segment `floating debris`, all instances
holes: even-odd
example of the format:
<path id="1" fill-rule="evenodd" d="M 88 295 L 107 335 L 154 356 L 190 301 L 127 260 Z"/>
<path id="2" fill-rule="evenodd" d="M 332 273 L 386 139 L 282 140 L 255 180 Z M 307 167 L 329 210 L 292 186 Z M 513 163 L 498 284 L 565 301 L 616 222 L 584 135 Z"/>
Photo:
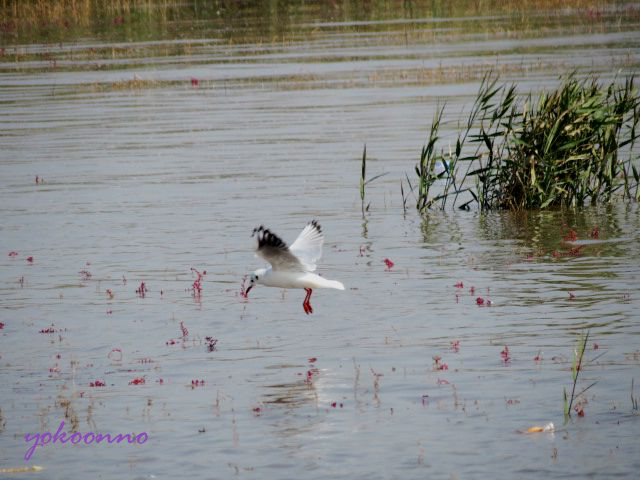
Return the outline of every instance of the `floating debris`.
<path id="1" fill-rule="evenodd" d="M 526 431 L 522 432 L 523 433 L 532 433 L 549 432 L 553 432 L 555 431 L 555 427 L 553 423 L 554 422 L 548 422 L 548 423 L 542 426 L 534 426 L 527 429 Z"/>
<path id="2" fill-rule="evenodd" d="M 22 473 L 35 472 L 39 472 L 43 470 L 43 467 L 34 465 L 35 466 L 25 467 L 2 468 L 0 468 L 0 473 Z"/>

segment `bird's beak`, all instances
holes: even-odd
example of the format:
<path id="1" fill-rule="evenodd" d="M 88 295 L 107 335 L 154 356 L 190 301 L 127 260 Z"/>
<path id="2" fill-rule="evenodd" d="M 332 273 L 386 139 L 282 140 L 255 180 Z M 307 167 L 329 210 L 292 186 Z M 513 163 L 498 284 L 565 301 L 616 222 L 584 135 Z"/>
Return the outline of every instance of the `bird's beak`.
<path id="1" fill-rule="evenodd" d="M 253 285 L 250 285 L 245 292 L 245 295 L 248 296 L 249 292 L 253 287 Z"/>

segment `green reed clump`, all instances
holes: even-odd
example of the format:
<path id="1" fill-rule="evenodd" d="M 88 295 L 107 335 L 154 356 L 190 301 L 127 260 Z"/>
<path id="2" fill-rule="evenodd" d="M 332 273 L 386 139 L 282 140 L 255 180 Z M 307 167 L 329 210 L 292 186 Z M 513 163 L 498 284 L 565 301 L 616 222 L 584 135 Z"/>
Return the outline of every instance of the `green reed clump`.
<path id="1" fill-rule="evenodd" d="M 604 89 L 595 77 L 581 80 L 570 74 L 556 91 L 541 94 L 536 100 L 531 93 L 523 99 L 517 95 L 515 86 L 497 85 L 497 79 L 484 78 L 464 130 L 458 133 L 455 151 L 438 152 L 436 146 L 443 110 L 438 111 L 432 124 L 428 143 L 422 150 L 420 161 L 416 168 L 419 180 L 417 209 L 421 211 L 435 206 L 445 208 L 447 199 L 453 195 L 453 206 L 461 193 L 468 192 L 472 198 L 458 207 L 466 208 L 475 201 L 482 210 L 497 209 L 530 209 L 557 206 L 577 206 L 611 200 L 617 192 L 624 198 L 640 199 L 640 175 L 634 162 L 635 142 L 640 134 L 637 128 L 640 121 L 640 99 L 634 87 L 634 76 L 629 77 L 623 84 L 614 82 Z M 444 190 L 435 197 L 430 196 L 430 188 L 439 179 L 444 179 Z M 469 162 L 463 176 L 458 175 L 458 162 Z M 445 170 L 435 175 L 434 167 L 439 160 Z"/>

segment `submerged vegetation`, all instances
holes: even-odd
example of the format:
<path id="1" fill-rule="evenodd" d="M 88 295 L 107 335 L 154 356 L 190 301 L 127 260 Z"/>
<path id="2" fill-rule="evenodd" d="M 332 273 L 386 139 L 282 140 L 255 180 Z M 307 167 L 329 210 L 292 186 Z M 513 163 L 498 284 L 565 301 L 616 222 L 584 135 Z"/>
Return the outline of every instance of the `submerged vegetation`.
<path id="1" fill-rule="evenodd" d="M 584 410 L 581 403 L 574 404 L 575 401 L 596 383 L 596 381 L 577 394 L 576 393 L 576 389 L 579 373 L 581 372 L 583 364 L 583 360 L 586 349 L 589 336 L 589 331 L 581 335 L 578 347 L 574 352 L 574 356 L 572 366 L 572 380 L 573 382 L 570 397 L 567 391 L 568 390 L 564 389 L 564 411 L 565 423 L 571 416 L 572 406 L 579 416 L 584 416 Z"/>
<path id="2" fill-rule="evenodd" d="M 445 208 L 449 199 L 453 196 L 450 205 L 465 209 L 475 202 L 481 210 L 500 209 L 520 210 L 562 206 L 582 206 L 586 203 L 608 202 L 617 194 L 629 199 L 640 199 L 640 174 L 634 162 L 640 112 L 640 99 L 634 87 L 634 77 L 602 87 L 596 77 L 581 80 L 570 74 L 556 91 L 542 93 L 537 99 L 531 94 L 520 98 L 515 86 L 499 85 L 497 78 L 485 77 L 464 128 L 457 136 L 455 148 L 445 152 L 436 148 L 444 107 L 438 110 L 432 123 L 428 141 L 422 150 L 420 160 L 415 170 L 418 177 L 417 209 L 422 212 L 430 208 Z M 436 196 L 431 194 L 434 184 L 445 182 Z M 467 194 L 462 204 L 457 203 L 460 194 Z M 436 173 L 437 164 L 442 164 L 443 170 Z M 464 174 L 460 175 L 459 168 L 465 164 Z"/>

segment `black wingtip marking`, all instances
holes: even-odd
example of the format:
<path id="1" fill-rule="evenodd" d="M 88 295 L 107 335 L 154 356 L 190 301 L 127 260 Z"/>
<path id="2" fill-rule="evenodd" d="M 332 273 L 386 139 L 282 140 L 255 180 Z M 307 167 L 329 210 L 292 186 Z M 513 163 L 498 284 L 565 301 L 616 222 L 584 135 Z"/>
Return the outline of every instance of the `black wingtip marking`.
<path id="1" fill-rule="evenodd" d="M 317 231 L 318 233 L 322 233 L 322 229 L 319 223 L 315 219 L 310 222 L 310 223 Z"/>
<path id="2" fill-rule="evenodd" d="M 275 234 L 268 229 L 261 225 L 253 230 L 252 237 L 257 235 L 258 249 L 266 246 L 283 249 L 288 249 L 286 243 Z"/>

